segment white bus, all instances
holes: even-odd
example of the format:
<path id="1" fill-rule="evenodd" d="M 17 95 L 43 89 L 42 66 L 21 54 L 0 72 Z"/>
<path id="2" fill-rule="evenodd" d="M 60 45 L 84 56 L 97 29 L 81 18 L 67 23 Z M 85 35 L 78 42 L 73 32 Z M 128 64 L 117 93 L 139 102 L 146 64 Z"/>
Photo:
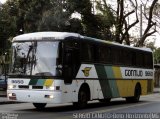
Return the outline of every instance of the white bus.
<path id="1" fill-rule="evenodd" d="M 45 107 L 47 103 L 73 103 L 76 107 L 82 108 L 86 106 L 88 101 L 94 100 L 98 100 L 104 102 L 109 102 L 113 98 L 124 97 L 127 101 L 138 102 L 141 94 L 142 96 L 153 92 L 153 60 L 152 51 L 148 49 L 144 48 L 136 48 L 132 47 L 109 42 L 102 40 L 88 37 L 80 35 L 75 33 L 57 32 L 38 32 L 34 33 L 30 33 L 17 36 L 13 38 L 12 49 L 12 63 L 10 75 L 8 79 L 8 87 L 7 94 L 9 100 L 23 102 L 28 102 L 32 103 L 37 109 L 41 109 Z"/>

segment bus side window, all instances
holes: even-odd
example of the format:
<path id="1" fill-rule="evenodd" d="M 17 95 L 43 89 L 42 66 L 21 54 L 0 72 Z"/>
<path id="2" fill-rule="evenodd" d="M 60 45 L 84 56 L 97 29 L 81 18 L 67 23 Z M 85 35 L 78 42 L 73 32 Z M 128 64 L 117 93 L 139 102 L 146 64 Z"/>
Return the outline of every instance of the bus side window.
<path id="1" fill-rule="evenodd" d="M 82 62 L 90 62 L 94 60 L 94 53 L 93 46 L 92 45 L 88 43 L 83 43 L 82 41 L 81 48 L 81 58 Z"/>
<path id="2" fill-rule="evenodd" d="M 137 56 L 136 57 L 136 52 L 132 51 L 131 50 L 131 55 L 132 61 L 131 59 L 132 63 L 131 63 L 133 67 L 136 67 L 137 66 L 136 62 Z"/>
<path id="3" fill-rule="evenodd" d="M 144 59 L 145 63 L 145 67 L 148 68 L 153 68 L 153 62 L 152 53 L 145 53 Z"/>
<path id="4" fill-rule="evenodd" d="M 137 67 L 143 67 L 144 65 L 143 66 L 144 63 L 144 59 L 143 61 L 144 57 L 143 52 L 137 51 L 136 56 L 136 61 Z"/>
<path id="5" fill-rule="evenodd" d="M 106 59 L 106 63 L 111 64 L 112 60 L 112 54 L 111 49 L 112 48 L 108 47 L 106 49 L 106 56 L 107 54 Z"/>

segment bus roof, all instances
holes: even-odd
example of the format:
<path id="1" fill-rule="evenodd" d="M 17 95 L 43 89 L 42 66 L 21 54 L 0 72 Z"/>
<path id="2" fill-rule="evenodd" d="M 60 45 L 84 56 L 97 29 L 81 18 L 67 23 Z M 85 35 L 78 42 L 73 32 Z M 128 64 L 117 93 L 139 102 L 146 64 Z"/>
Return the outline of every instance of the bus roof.
<path id="1" fill-rule="evenodd" d="M 20 35 L 13 38 L 13 42 L 18 41 L 16 42 L 20 41 L 18 42 L 23 41 L 32 41 L 35 40 L 33 41 L 38 40 L 36 41 L 44 40 L 52 40 L 59 39 L 60 40 L 70 36 L 77 37 L 81 36 L 80 35 L 76 33 L 62 32 L 35 32 L 33 33 L 29 33 Z"/>
<path id="2" fill-rule="evenodd" d="M 145 51 L 151 52 L 153 51 L 149 48 L 141 48 L 129 46 L 120 44 L 113 42 L 103 40 L 90 37 L 84 36 L 81 35 L 77 33 L 63 32 L 33 32 L 35 33 L 30 33 L 24 34 L 14 37 L 12 41 L 14 42 L 18 41 L 17 42 L 34 41 L 32 40 L 36 41 L 34 40 L 40 41 L 47 40 L 45 41 L 50 40 L 57 40 L 55 39 L 61 40 L 65 39 L 67 37 L 79 37 L 86 40 L 93 42 L 96 42 L 110 44 L 116 46 L 124 47 L 132 49 L 142 50 Z"/>
<path id="3" fill-rule="evenodd" d="M 152 51 L 150 48 L 142 47 L 135 47 L 122 44 L 121 44 L 114 42 L 103 40 L 90 37 L 83 36 L 85 40 L 86 39 L 91 40 L 92 41 L 104 43 L 116 46 L 128 48 L 133 49 L 141 50 L 149 52 L 153 52 Z"/>

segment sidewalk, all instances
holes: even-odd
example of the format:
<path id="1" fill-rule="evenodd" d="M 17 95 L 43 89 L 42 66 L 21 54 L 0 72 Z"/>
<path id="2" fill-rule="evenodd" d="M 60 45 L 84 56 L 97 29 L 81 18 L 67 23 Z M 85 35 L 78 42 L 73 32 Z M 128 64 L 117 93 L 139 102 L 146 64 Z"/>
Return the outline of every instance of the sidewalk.
<path id="1" fill-rule="evenodd" d="M 154 88 L 153 93 L 160 93 L 160 87 L 158 88 Z"/>

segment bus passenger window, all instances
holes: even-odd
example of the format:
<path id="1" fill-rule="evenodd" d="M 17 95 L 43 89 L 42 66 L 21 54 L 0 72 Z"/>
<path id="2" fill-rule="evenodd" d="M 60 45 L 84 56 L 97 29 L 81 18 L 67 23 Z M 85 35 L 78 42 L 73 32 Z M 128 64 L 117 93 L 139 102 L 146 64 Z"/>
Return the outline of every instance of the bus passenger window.
<path id="1" fill-rule="evenodd" d="M 93 60 L 93 47 L 91 45 L 84 43 L 82 43 L 81 48 L 81 60 L 85 62 L 89 62 Z"/>
<path id="2" fill-rule="evenodd" d="M 107 50 L 107 63 L 111 63 L 112 61 L 112 55 L 111 48 L 108 47 Z"/>

